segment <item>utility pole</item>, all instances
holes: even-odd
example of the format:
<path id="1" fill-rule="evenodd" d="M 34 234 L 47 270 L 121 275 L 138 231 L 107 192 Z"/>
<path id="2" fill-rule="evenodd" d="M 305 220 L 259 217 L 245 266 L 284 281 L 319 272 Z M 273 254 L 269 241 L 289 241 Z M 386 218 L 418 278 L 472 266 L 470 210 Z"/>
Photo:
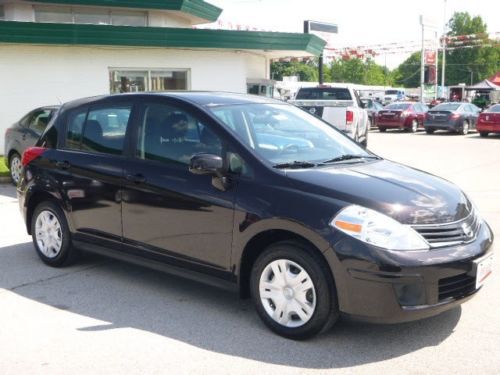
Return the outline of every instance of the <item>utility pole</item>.
<path id="1" fill-rule="evenodd" d="M 421 64 L 420 85 L 420 100 L 423 104 L 424 102 L 424 71 L 425 69 L 424 64 L 425 44 L 425 33 L 424 18 L 422 14 L 420 17 L 420 21 L 422 29 L 422 37 L 421 58 Z"/>
<path id="2" fill-rule="evenodd" d="M 304 33 L 307 34 L 311 33 L 315 33 L 315 32 L 319 33 L 338 34 L 338 26 L 335 24 L 306 20 L 304 23 Z M 323 84 L 323 51 L 319 57 L 318 67 L 319 83 L 320 85 Z"/>
<path id="3" fill-rule="evenodd" d="M 444 96 L 445 84 L 445 68 L 446 50 L 446 46 L 447 42 L 446 37 L 446 10 L 447 0 L 444 0 L 444 8 L 443 27 L 442 48 L 442 66 L 441 87 L 441 95 Z"/>

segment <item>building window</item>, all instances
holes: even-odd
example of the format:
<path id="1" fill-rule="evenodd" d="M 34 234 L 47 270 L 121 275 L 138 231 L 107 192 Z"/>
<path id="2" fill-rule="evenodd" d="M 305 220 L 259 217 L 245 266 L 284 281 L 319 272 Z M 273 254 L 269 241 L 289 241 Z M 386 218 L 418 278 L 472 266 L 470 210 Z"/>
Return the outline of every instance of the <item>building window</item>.
<path id="1" fill-rule="evenodd" d="M 131 11 L 111 10 L 100 8 L 81 8 L 65 6 L 34 6 L 35 18 L 35 22 L 46 23 L 65 23 L 88 24 L 114 25 L 117 26 L 147 26 L 147 13 L 139 11 Z"/>
<path id="2" fill-rule="evenodd" d="M 142 70 L 110 69 L 110 92 L 115 93 L 153 91 L 180 90 L 186 90 L 189 88 L 188 79 L 188 70 L 184 69 L 168 69 Z"/>

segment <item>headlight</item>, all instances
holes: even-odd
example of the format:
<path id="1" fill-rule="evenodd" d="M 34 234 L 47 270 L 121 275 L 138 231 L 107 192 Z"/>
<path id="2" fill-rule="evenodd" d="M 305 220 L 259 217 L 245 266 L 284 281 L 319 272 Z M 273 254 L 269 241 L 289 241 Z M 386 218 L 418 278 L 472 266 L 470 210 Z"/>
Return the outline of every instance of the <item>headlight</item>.
<path id="1" fill-rule="evenodd" d="M 383 248 L 393 250 L 424 250 L 429 249 L 428 243 L 410 226 L 404 225 L 389 217 L 376 211 L 363 207 L 355 205 L 351 205 L 342 210 L 334 217 L 330 223 L 331 226 L 349 235 L 366 243 Z"/>

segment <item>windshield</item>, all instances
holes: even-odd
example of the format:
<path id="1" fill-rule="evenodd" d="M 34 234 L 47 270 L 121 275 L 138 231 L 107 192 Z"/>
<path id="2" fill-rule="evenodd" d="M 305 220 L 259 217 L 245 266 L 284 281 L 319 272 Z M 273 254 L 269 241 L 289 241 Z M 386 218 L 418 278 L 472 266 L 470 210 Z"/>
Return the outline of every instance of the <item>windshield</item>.
<path id="1" fill-rule="evenodd" d="M 397 95 L 402 94 L 402 92 L 398 90 L 386 90 L 385 93 L 385 95 Z"/>
<path id="2" fill-rule="evenodd" d="M 294 106 L 286 104 L 246 104 L 242 105 L 218 106 L 209 108 L 236 137 L 251 148 L 263 159 L 274 165 L 288 163 L 299 162 L 319 163 L 348 154 L 353 154 L 363 156 L 372 156 L 368 152 L 327 124 L 314 116 Z"/>
<path id="3" fill-rule="evenodd" d="M 351 100 L 352 98 L 350 93 L 347 88 L 301 88 L 297 94 L 296 99 L 313 100 Z"/>
<path id="4" fill-rule="evenodd" d="M 390 104 L 388 105 L 383 109 L 405 110 L 408 109 L 410 106 L 410 104 L 402 103 L 394 103 L 396 104 Z"/>
<path id="5" fill-rule="evenodd" d="M 500 104 L 496 104 L 498 105 L 495 105 L 491 107 L 487 110 L 489 112 L 500 113 Z"/>
<path id="6" fill-rule="evenodd" d="M 432 111 L 454 111 L 458 109 L 461 105 L 460 103 L 442 103 L 432 108 Z"/>

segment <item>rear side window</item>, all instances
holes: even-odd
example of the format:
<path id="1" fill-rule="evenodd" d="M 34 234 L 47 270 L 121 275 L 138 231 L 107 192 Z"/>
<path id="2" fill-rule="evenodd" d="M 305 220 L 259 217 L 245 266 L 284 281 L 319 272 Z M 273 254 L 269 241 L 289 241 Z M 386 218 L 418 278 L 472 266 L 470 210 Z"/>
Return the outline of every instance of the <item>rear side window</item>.
<path id="1" fill-rule="evenodd" d="M 49 122 L 53 114 L 54 110 L 50 109 L 41 109 L 34 112 L 33 113 L 28 122 L 28 127 L 32 130 L 39 135 L 43 133 Z"/>
<path id="2" fill-rule="evenodd" d="M 87 114 L 87 109 L 76 111 L 69 115 L 68 120 L 67 134 L 66 143 L 66 147 L 70 149 L 75 149 L 80 150 L 81 141 L 83 130 L 83 128 Z"/>
<path id="3" fill-rule="evenodd" d="M 118 155 L 122 153 L 127 127 L 132 107 L 131 105 L 119 106 L 107 107 L 98 109 L 84 110 L 75 111 L 69 115 L 68 121 L 66 147 L 70 149 L 82 150 L 89 152 L 112 154 Z"/>
<path id="4" fill-rule="evenodd" d="M 352 100 L 351 94 L 348 89 L 344 88 L 301 88 L 297 94 L 296 99 L 311 100 Z"/>

